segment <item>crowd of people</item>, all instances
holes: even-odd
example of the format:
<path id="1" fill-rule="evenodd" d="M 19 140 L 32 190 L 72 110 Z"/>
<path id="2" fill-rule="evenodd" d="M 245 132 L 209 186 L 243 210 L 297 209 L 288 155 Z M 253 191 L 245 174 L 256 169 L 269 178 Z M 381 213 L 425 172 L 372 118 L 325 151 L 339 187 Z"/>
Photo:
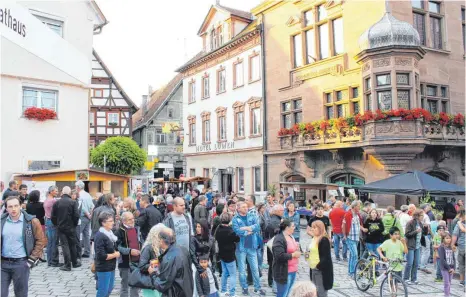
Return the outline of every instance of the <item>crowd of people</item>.
<path id="1" fill-rule="evenodd" d="M 266 290 L 271 290 L 276 297 L 324 297 L 334 286 L 332 244 L 336 261 L 348 261 L 348 276 L 355 278 L 357 262 L 368 250 L 385 261 L 398 259 L 406 261 L 405 266 L 398 264 L 393 270 L 410 285 L 418 285 L 417 270 L 429 273 L 427 263 L 435 261 L 435 281 L 444 281 L 445 296 L 449 296 L 453 273 L 460 273 L 460 285 L 464 286 L 465 252 L 465 219 L 462 201 L 454 205 L 447 205 L 443 216 L 434 216 L 430 204 L 423 204 L 419 209 L 414 205 L 403 205 L 399 213 L 390 205 L 382 217 L 372 202 L 347 199 L 339 200 L 332 196 L 324 202 L 314 196 L 309 202 L 312 214 L 307 223 L 306 232 L 312 240 L 304 247 L 300 241 L 301 216 L 298 212 L 298 206 L 290 194 L 281 192 L 276 196 L 269 193 L 263 203 L 256 203 L 255 196 L 224 195 L 207 190 L 202 193 L 195 188 L 183 198 L 169 194 L 153 196 L 137 191 L 134 196 L 120 201 L 110 192 L 93 199 L 81 181 L 76 182 L 74 190 L 64 186 L 60 193 L 55 185 L 49 188 L 46 200 L 41 203 L 39 191 L 27 192 L 27 187 L 11 182 L 1 201 L 5 210 L 2 216 L 2 297 L 7 297 L 9 285 L 13 282 L 15 297 L 27 297 L 29 271 L 41 261 L 66 272 L 82 265 L 82 258 L 92 258 L 91 269 L 95 274 L 97 297 L 109 297 L 114 287 L 116 267 L 118 267 L 121 283 L 120 296 L 229 297 L 244 295 L 266 296 Z M 297 281 L 298 265 L 303 260 L 309 267 L 309 281 Z M 59 263 L 59 245 L 63 253 L 63 263 Z M 262 287 L 261 278 L 267 279 L 268 289 Z M 235 290 L 238 279 L 242 292 Z M 46 246 L 47 258 L 43 259 L 43 250 Z"/>

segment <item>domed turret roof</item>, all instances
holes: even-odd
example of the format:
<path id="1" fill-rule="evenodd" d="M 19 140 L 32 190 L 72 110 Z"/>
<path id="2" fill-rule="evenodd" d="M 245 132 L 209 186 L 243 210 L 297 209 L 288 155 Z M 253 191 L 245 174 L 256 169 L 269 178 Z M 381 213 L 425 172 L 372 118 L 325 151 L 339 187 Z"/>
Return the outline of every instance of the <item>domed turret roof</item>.
<path id="1" fill-rule="evenodd" d="M 359 41 L 359 46 L 361 50 L 374 49 L 389 46 L 421 46 L 419 34 L 415 28 L 410 24 L 399 20 L 392 16 L 388 11 L 383 17 L 360 36 Z"/>

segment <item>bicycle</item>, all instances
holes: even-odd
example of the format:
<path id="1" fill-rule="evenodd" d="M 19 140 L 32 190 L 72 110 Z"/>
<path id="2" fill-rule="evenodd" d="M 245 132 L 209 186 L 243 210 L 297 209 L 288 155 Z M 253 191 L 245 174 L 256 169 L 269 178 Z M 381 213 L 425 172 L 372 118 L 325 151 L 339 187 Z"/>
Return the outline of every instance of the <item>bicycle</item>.
<path id="1" fill-rule="evenodd" d="M 355 281 L 358 289 L 364 292 L 373 287 L 379 282 L 381 281 L 380 296 L 408 296 L 407 286 L 401 277 L 394 273 L 394 268 L 403 262 L 400 260 L 391 260 L 388 262 L 379 261 L 374 253 L 368 253 L 367 259 L 363 258 L 359 260 L 356 266 Z M 384 272 L 379 275 L 378 276 L 377 265 L 384 267 L 386 267 Z"/>

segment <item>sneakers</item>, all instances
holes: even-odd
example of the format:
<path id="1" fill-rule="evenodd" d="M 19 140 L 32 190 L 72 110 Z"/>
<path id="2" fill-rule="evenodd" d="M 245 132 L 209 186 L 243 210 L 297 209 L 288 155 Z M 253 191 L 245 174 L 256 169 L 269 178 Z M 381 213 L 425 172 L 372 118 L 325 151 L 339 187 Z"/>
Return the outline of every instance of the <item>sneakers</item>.
<path id="1" fill-rule="evenodd" d="M 408 285 L 413 285 L 413 282 L 409 280 L 405 280 L 405 284 Z"/>
<path id="2" fill-rule="evenodd" d="M 420 269 L 420 270 L 427 274 L 431 274 L 432 272 L 429 270 L 425 268 L 424 268 Z"/>
<path id="3" fill-rule="evenodd" d="M 258 296 L 266 296 L 266 294 L 264 290 L 262 289 L 258 289 L 260 290 L 254 290 L 254 294 Z"/>
<path id="4" fill-rule="evenodd" d="M 437 278 L 433 281 L 438 282 L 442 282 L 444 281 L 440 278 Z"/>
<path id="5" fill-rule="evenodd" d="M 464 287 L 465 285 L 465 281 L 461 281 L 460 280 L 459 285 Z"/>
<path id="6" fill-rule="evenodd" d="M 249 296 L 249 292 L 247 288 L 243 289 L 242 290 L 242 294 L 246 296 Z"/>
<path id="7" fill-rule="evenodd" d="M 265 263 L 262 264 L 262 269 L 268 269 L 269 267 L 269 265 Z"/>

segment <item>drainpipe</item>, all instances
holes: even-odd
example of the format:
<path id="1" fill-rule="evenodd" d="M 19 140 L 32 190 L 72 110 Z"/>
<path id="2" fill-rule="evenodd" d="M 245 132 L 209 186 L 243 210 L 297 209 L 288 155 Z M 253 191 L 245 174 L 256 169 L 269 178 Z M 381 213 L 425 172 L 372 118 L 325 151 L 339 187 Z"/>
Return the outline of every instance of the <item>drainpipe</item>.
<path id="1" fill-rule="evenodd" d="M 262 67 L 262 93 L 263 111 L 263 115 L 262 119 L 263 127 L 263 175 L 264 186 L 265 190 L 268 190 L 268 175 L 267 156 L 265 153 L 267 150 L 267 141 L 268 137 L 267 120 L 266 121 L 267 115 L 267 111 L 266 88 L 266 73 L 265 68 L 266 70 L 265 47 L 265 18 L 264 13 L 261 13 L 262 20 L 261 25 L 261 45 Z"/>

